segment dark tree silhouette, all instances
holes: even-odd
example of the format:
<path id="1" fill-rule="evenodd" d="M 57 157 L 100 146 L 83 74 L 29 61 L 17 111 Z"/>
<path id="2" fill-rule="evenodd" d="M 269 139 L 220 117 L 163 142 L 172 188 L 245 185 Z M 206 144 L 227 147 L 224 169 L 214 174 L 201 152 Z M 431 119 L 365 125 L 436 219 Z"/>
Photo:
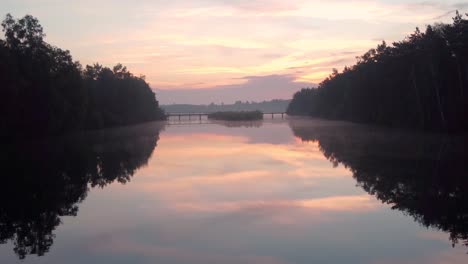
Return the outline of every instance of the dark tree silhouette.
<path id="1" fill-rule="evenodd" d="M 2 124 L 2 133 L 11 134 L 43 134 L 60 133 L 81 127 L 84 123 L 86 100 L 86 93 L 81 81 L 80 65 L 73 61 L 69 52 L 52 46 L 43 41 L 44 33 L 37 19 L 30 15 L 16 21 L 10 14 L 2 23 L 5 39 L 0 41 L 0 77 L 2 97 L 2 103 L 0 107 L 0 117 Z"/>
<path id="2" fill-rule="evenodd" d="M 37 19 L 29 15 L 17 20 L 8 14 L 2 24 L 5 39 L 0 41 L 0 78 L 2 101 L 0 105 L 0 118 L 1 126 L 0 135 L 12 136 L 31 135 L 37 136 L 52 135 L 88 128 L 97 128 L 126 125 L 155 120 L 164 119 L 164 115 L 158 104 L 154 94 L 143 77 L 135 77 L 123 66 L 119 64 L 112 70 L 99 65 L 89 66 L 83 71 L 81 65 L 73 60 L 70 52 L 53 46 L 45 42 L 43 30 Z"/>
<path id="3" fill-rule="evenodd" d="M 127 183 L 139 167 L 146 165 L 156 146 L 159 136 L 159 132 L 162 128 L 159 123 L 148 123 L 143 125 L 123 128 L 104 130 L 50 140 L 19 142 L 4 146 L 0 155 L 0 163 L 2 170 L 0 193 L 0 243 L 13 242 L 15 252 L 21 259 L 31 254 L 42 255 L 46 253 L 52 245 L 55 236 L 53 232 L 57 226 L 61 224 L 61 216 L 76 216 L 78 212 L 78 204 L 86 198 L 89 187 L 103 187 L 115 181 L 122 183 Z"/>
<path id="4" fill-rule="evenodd" d="M 343 122 L 335 122 L 325 121 L 314 125 L 309 122 L 305 123 L 290 119 L 289 123 L 294 134 L 305 141 L 316 141 L 324 155 L 335 165 L 341 164 L 350 169 L 359 186 L 377 198 L 384 203 L 392 205 L 392 209 L 399 210 L 412 217 L 424 226 L 434 228 L 448 233 L 453 244 L 461 242 L 468 246 L 468 166 L 468 140 L 462 136 L 450 136 L 391 130 L 352 124 Z"/>
<path id="5" fill-rule="evenodd" d="M 154 94 L 144 79 L 144 77 L 136 77 L 132 74 L 122 64 L 117 64 L 112 70 L 97 64 L 91 66 L 87 66 L 83 74 L 86 86 L 90 96 L 90 103 L 87 121 L 87 127 L 92 128 L 99 128 L 111 126 L 118 126 L 164 119 L 165 117 L 164 113 L 160 108 Z"/>
<path id="6" fill-rule="evenodd" d="M 460 131 L 468 129 L 468 61 L 468 21 L 457 12 L 452 24 L 438 24 L 427 27 L 424 33 L 418 29 L 404 40 L 389 46 L 384 42 L 375 49 L 370 50 L 358 58 L 357 64 L 351 67 L 346 67 L 341 74 L 336 70 L 315 89 L 305 89 L 295 94 L 287 110 L 290 115 L 309 115 L 319 117 L 377 124 L 396 127 L 408 127 L 441 131 Z"/>

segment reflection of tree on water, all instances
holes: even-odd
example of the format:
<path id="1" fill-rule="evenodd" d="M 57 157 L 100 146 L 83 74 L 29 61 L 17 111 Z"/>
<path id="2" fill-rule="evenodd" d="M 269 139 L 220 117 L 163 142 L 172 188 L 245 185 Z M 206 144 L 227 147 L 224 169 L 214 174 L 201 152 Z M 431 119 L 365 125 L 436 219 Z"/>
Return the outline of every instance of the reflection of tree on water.
<path id="1" fill-rule="evenodd" d="M 468 246 L 468 138 L 461 136 L 432 135 L 380 129 L 337 122 L 310 121 L 305 123 L 298 120 L 290 120 L 289 124 L 294 134 L 305 141 L 317 141 L 322 152 L 328 159 L 336 165 L 340 163 L 350 169 L 358 183 L 364 190 L 375 196 L 384 203 L 391 204 L 393 209 L 397 209 L 411 216 L 418 222 L 427 227 L 433 227 L 449 233 L 453 244 L 461 242 Z"/>
<path id="2" fill-rule="evenodd" d="M 137 169 L 147 163 L 156 146 L 161 125 L 156 123 L 152 123 L 133 127 L 92 132 L 81 135 L 67 137 L 52 141 L 15 143 L 5 147 L 0 154 L 2 169 L 2 184 L 0 188 L 0 243 L 5 243 L 11 240 L 14 242 L 14 250 L 19 257 L 23 258 L 29 254 L 42 255 L 47 252 L 53 243 L 54 236 L 53 231 L 61 222 L 60 216 L 76 216 L 78 209 L 78 204 L 85 199 L 88 191 L 88 186 L 98 186 L 103 187 L 115 181 L 123 183 L 128 182 Z"/>

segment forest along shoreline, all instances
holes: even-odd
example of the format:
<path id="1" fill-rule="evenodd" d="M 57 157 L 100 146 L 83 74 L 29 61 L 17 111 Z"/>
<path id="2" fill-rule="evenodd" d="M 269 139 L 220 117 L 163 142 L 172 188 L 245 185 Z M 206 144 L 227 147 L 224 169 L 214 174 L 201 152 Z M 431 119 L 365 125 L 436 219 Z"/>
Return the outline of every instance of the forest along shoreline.
<path id="1" fill-rule="evenodd" d="M 385 42 L 370 50 L 360 57 L 354 66 L 347 67 L 340 73 L 337 69 L 316 88 L 306 88 L 296 93 L 288 107 L 287 114 L 292 115 L 300 115 L 381 125 L 389 127 L 415 128 L 427 131 L 450 132 L 467 132 L 468 125 L 468 19 L 457 11 L 452 24 L 438 23 L 429 27 L 423 32 L 418 29 L 404 40 L 389 45 Z"/>
<path id="2" fill-rule="evenodd" d="M 2 23 L 5 40 L 0 39 L 0 80 L 2 84 L 2 91 L 3 101 L 0 105 L 0 121 L 3 129 L 0 130 L 0 136 L 13 137 L 40 137 L 58 135 L 76 131 L 130 125 L 145 122 L 165 119 L 164 113 L 160 107 L 154 93 L 151 89 L 143 76 L 136 76 L 129 72 L 125 66 L 118 64 L 112 68 L 104 67 L 100 64 L 88 65 L 83 68 L 78 61 L 74 61 L 69 51 L 58 48 L 44 41 L 45 34 L 37 18 L 28 15 L 20 19 L 16 19 L 8 14 Z"/>
<path id="3" fill-rule="evenodd" d="M 466 132 L 468 128 L 468 41 L 468 19 L 457 12 L 452 24 L 439 24 L 428 26 L 424 32 L 418 29 L 404 40 L 388 45 L 384 42 L 375 49 L 370 50 L 360 57 L 354 66 L 345 68 L 340 74 L 337 69 L 316 88 L 305 88 L 295 94 L 287 108 L 288 116 L 307 116 L 364 123 L 389 127 L 408 128 L 441 132 Z M 3 102 L 0 106 L 0 120 L 2 127 L 0 134 L 1 138 L 54 136 L 72 132 L 130 125 L 159 120 L 165 120 L 166 116 L 144 76 L 134 76 L 122 63 L 110 68 L 98 64 L 82 66 L 78 61 L 74 61 L 69 51 L 58 48 L 44 41 L 45 34 L 37 18 L 29 15 L 17 20 L 8 13 L 2 24 L 5 39 L 0 39 L 0 80 L 2 84 Z"/>

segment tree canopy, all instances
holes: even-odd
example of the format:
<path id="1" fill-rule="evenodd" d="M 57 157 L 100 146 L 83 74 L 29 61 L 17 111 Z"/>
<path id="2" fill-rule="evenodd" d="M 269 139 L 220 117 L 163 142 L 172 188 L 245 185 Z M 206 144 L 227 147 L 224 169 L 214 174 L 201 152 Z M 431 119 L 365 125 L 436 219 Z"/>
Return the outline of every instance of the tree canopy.
<path id="1" fill-rule="evenodd" d="M 69 51 L 58 48 L 45 42 L 43 28 L 35 17 L 28 15 L 20 19 L 15 19 L 9 13 L 2 23 L 4 39 L 0 39 L 0 77 L 2 101 L 0 105 L 0 120 L 2 127 L 0 135 L 44 135 L 59 134 L 80 129 L 105 127 L 130 124 L 165 118 L 160 108 L 154 94 L 143 77 L 137 77 L 132 74 L 123 66 L 119 64 L 112 70 L 99 65 L 87 66 L 83 69 L 79 62 L 74 61 Z"/>
<path id="2" fill-rule="evenodd" d="M 118 126 L 137 123 L 146 122 L 153 120 L 159 120 L 164 118 L 164 113 L 160 108 L 155 96 L 148 84 L 145 81 L 144 77 L 137 77 L 130 73 L 125 66 L 118 64 L 112 69 L 96 64 L 95 65 L 86 67 L 83 73 L 85 85 L 88 89 L 89 95 L 89 103 L 87 119 L 87 127 L 92 128 L 99 128 L 111 126 Z"/>
<path id="3" fill-rule="evenodd" d="M 452 24 L 439 24 L 428 26 L 423 33 L 418 29 L 404 40 L 390 45 L 384 42 L 357 58 L 357 63 L 351 67 L 347 67 L 340 73 L 336 70 L 316 88 L 304 89 L 295 94 L 288 108 L 288 114 L 293 115 L 310 115 L 323 118 L 338 119 L 400 127 L 411 127 L 429 130 L 446 131 L 459 131 L 468 129 L 468 121 L 466 117 L 468 113 L 468 20 L 457 12 Z"/>

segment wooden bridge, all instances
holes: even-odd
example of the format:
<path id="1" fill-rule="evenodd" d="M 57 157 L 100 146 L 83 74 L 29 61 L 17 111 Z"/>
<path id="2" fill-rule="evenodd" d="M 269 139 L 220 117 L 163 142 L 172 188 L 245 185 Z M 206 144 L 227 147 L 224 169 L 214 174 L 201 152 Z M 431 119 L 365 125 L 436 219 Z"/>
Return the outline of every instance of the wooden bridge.
<path id="1" fill-rule="evenodd" d="M 180 121 L 182 117 L 188 117 L 188 120 L 202 120 L 202 117 L 209 117 L 207 116 L 211 113 L 166 113 L 166 116 L 169 121 L 170 117 L 176 117 Z M 287 114 L 284 112 L 271 112 L 267 113 L 263 113 L 263 116 L 270 117 L 270 115 L 273 120 L 276 116 L 281 116 L 281 119 L 285 119 L 284 118 Z"/>

